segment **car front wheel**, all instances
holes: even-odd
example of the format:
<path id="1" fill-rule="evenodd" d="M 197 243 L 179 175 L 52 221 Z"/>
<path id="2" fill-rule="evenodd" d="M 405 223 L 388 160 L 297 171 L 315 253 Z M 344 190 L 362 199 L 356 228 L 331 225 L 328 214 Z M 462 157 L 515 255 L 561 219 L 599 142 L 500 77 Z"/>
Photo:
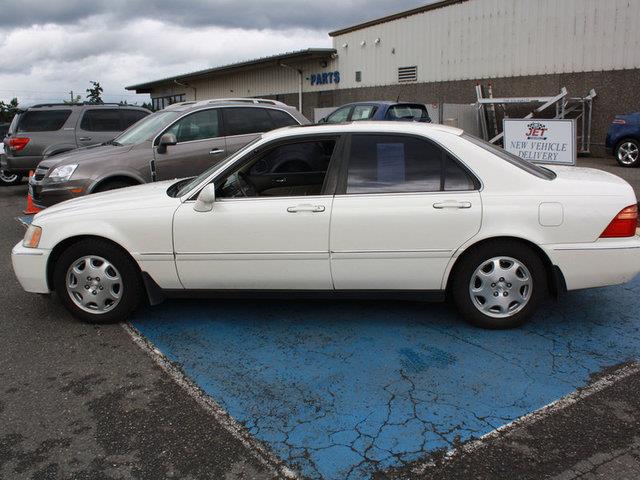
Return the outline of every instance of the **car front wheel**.
<path id="1" fill-rule="evenodd" d="M 640 165 L 640 142 L 632 139 L 623 140 L 616 148 L 615 153 L 616 160 L 622 167 L 636 167 Z"/>
<path id="2" fill-rule="evenodd" d="M 463 257 L 454 272 L 451 292 L 455 303 L 460 312 L 470 323 L 483 328 L 500 329 L 520 326 L 535 312 L 548 291 L 545 267 L 538 254 L 531 248 L 518 242 L 506 241 L 497 241 L 482 245 Z"/>
<path id="3" fill-rule="evenodd" d="M 64 251 L 58 259 L 54 267 L 53 277 L 55 290 L 63 305 L 77 318 L 90 323 L 114 323 L 126 320 L 138 306 L 142 292 L 142 287 L 139 272 L 134 262 L 118 247 L 108 242 L 97 239 L 86 239 L 73 244 Z"/>

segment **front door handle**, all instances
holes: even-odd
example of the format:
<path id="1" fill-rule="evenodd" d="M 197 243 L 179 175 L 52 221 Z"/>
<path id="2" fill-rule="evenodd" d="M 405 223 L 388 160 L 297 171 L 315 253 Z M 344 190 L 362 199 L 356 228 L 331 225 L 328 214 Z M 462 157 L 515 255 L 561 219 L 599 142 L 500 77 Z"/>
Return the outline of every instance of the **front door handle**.
<path id="1" fill-rule="evenodd" d="M 210 150 L 209 154 L 214 155 L 220 154 L 224 153 L 224 149 L 217 148 L 213 148 L 215 149 Z"/>
<path id="2" fill-rule="evenodd" d="M 290 213 L 309 212 L 311 213 L 324 212 L 326 208 L 322 205 L 300 204 L 302 205 L 292 206 L 287 208 L 287 211 Z"/>
<path id="3" fill-rule="evenodd" d="M 468 209 L 472 206 L 471 202 L 444 201 L 446 202 L 439 202 L 433 204 L 433 208 L 438 209 Z"/>
<path id="4" fill-rule="evenodd" d="M 89 141 L 93 138 L 89 137 L 81 137 L 80 136 L 79 141 Z"/>

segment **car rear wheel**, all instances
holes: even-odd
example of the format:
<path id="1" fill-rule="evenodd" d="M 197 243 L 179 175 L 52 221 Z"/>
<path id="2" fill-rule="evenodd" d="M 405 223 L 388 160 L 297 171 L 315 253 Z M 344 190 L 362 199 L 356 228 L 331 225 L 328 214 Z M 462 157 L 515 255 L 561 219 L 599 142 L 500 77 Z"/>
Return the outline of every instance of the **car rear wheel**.
<path id="1" fill-rule="evenodd" d="M 96 239 L 97 240 L 83 240 L 68 247 L 61 255 L 55 264 L 53 277 L 55 290 L 63 305 L 77 318 L 90 323 L 114 323 L 126 320 L 137 307 L 143 290 L 139 272 L 134 262 L 118 247 L 108 242 Z"/>
<path id="2" fill-rule="evenodd" d="M 470 323 L 483 328 L 497 329 L 517 327 L 525 322 L 537 309 L 539 304 L 548 292 L 545 267 L 538 254 L 528 246 L 515 241 L 498 241 L 482 245 L 463 257 L 453 273 L 451 294 L 459 311 Z"/>
<path id="3" fill-rule="evenodd" d="M 19 184 L 22 180 L 22 176 L 18 174 L 10 174 L 3 172 L 5 171 L 0 170 L 0 185 L 5 186 L 10 186 Z"/>
<path id="4" fill-rule="evenodd" d="M 617 162 L 624 167 L 636 167 L 640 165 L 640 144 L 638 141 L 631 139 L 627 139 L 620 142 L 616 148 L 615 155 Z"/>

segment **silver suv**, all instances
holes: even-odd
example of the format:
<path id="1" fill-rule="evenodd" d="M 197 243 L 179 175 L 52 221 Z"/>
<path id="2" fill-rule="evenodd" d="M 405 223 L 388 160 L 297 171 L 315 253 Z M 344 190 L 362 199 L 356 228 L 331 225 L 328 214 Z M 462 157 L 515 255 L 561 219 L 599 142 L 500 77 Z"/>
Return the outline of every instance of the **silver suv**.
<path id="1" fill-rule="evenodd" d="M 149 110 L 139 107 L 114 104 L 82 104 L 78 105 L 56 104 L 42 104 L 32 106 L 15 116 L 4 139 L 5 155 L 0 168 L 7 174 L 27 175 L 33 169 L 45 158 L 81 147 L 102 143 L 111 140 L 125 129 L 151 113 Z"/>
<path id="2" fill-rule="evenodd" d="M 220 161 L 255 139 L 262 132 L 285 126 L 308 124 L 308 120 L 294 108 L 277 101 L 262 99 L 218 99 L 177 103 L 151 115 L 134 125 L 107 144 L 84 148 L 42 161 L 30 181 L 29 187 L 36 205 L 42 209 L 62 201 L 92 193 L 105 191 L 143 183 L 198 175 L 213 164 Z"/>

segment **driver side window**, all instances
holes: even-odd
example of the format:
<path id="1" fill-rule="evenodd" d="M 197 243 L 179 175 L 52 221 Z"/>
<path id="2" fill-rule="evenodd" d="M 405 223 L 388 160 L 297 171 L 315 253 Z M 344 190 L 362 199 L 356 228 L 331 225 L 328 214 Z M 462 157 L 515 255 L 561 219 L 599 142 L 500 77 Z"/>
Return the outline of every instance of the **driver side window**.
<path id="1" fill-rule="evenodd" d="M 241 166 L 224 180 L 217 189 L 216 198 L 269 197 L 320 195 L 332 154 L 336 143 L 336 139 L 323 139 L 302 141 L 280 145 L 263 152 L 248 163 Z"/>
<path id="2" fill-rule="evenodd" d="M 346 122 L 352 107 L 344 107 L 337 110 L 328 116 L 325 123 L 339 123 Z"/>
<path id="3" fill-rule="evenodd" d="M 209 109 L 196 112 L 181 119 L 168 129 L 165 133 L 173 133 L 179 143 L 191 141 L 215 138 L 220 136 L 219 118 L 219 114 L 217 109 Z"/>

